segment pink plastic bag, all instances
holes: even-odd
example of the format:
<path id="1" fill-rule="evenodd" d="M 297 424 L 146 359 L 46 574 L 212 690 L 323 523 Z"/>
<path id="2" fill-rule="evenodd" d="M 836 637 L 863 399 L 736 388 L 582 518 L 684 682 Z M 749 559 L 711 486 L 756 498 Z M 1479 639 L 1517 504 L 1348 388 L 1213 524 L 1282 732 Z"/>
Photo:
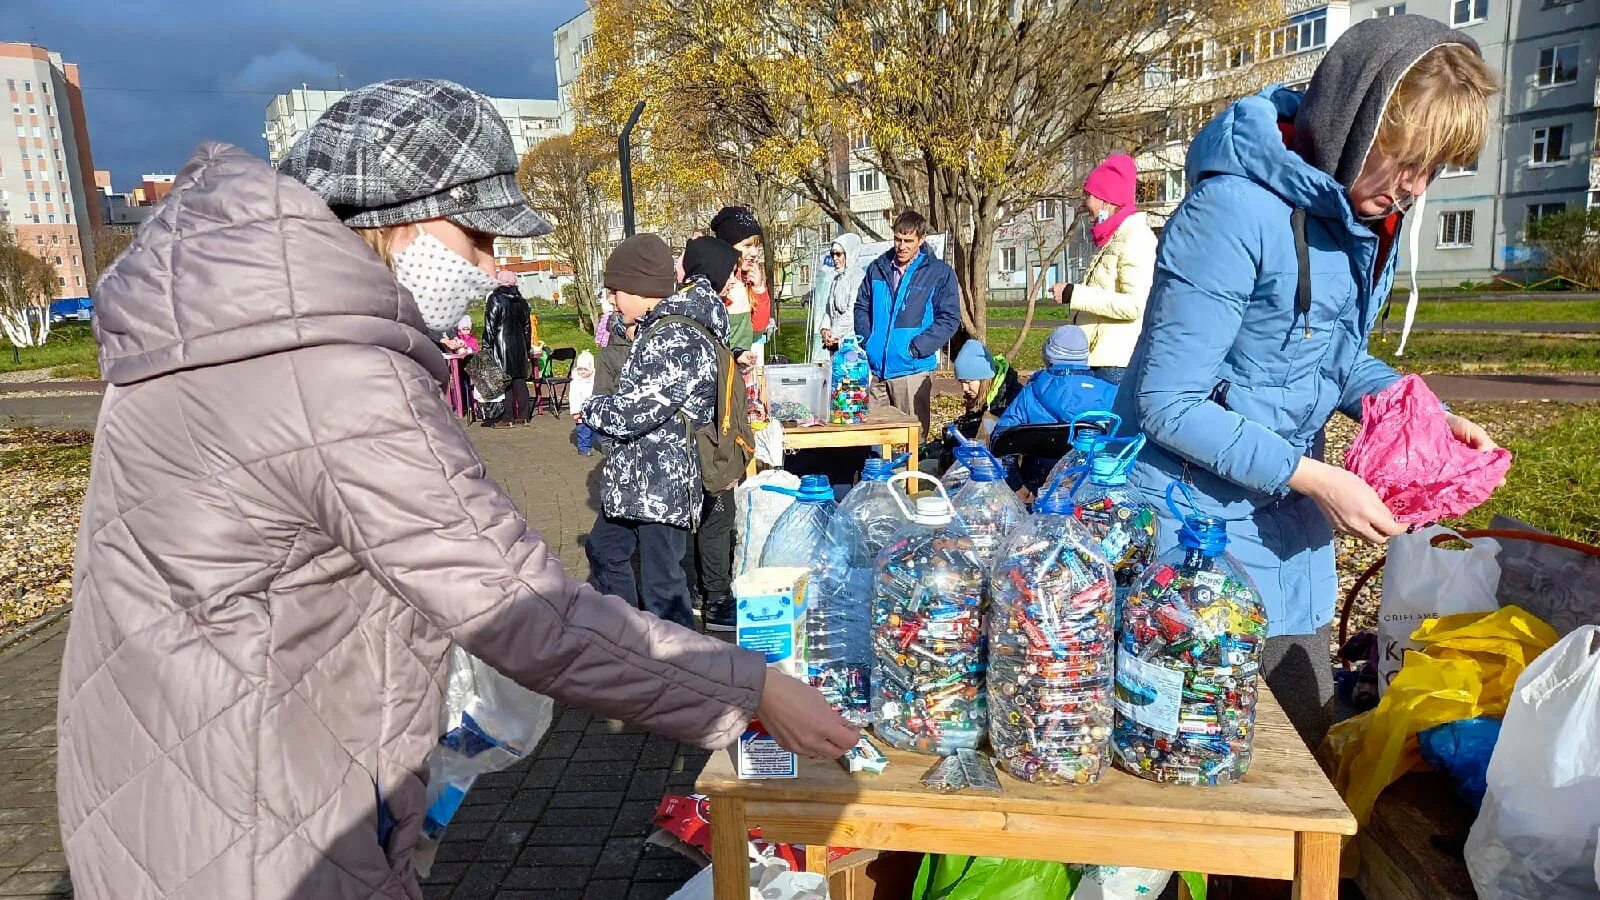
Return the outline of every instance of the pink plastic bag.
<path id="1" fill-rule="evenodd" d="M 1451 434 L 1443 405 L 1418 375 L 1406 375 L 1386 390 L 1362 399 L 1362 428 L 1346 454 L 1344 466 L 1372 486 L 1400 523 L 1420 524 L 1463 515 L 1484 502 L 1502 481 L 1512 462 L 1512 454 L 1503 448 L 1482 453 L 1459 441 Z"/>

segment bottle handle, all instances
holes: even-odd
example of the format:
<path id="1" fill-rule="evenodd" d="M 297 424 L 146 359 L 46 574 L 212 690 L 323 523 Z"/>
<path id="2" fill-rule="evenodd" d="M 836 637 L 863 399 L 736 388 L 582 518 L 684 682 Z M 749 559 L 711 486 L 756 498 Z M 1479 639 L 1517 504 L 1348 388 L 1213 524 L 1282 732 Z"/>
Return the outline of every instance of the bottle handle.
<path id="1" fill-rule="evenodd" d="M 1089 471 L 1089 467 L 1085 463 L 1064 470 L 1042 490 L 1035 501 L 1035 505 L 1054 494 L 1060 487 L 1064 481 L 1070 481 L 1071 487 L 1068 496 L 1069 501 L 1074 498 L 1086 475 Z"/>
<path id="2" fill-rule="evenodd" d="M 1108 438 L 1113 436 L 1121 429 L 1122 418 L 1113 412 L 1090 410 L 1079 414 L 1072 419 L 1069 424 L 1069 438 L 1075 437 L 1079 427 L 1092 422 L 1105 422 L 1111 425 L 1110 431 L 1104 432 Z"/>
<path id="3" fill-rule="evenodd" d="M 1166 504 L 1177 521 L 1183 523 L 1192 515 L 1199 515 L 1198 505 L 1190 488 L 1184 481 L 1175 480 L 1169 484 L 1165 494 Z M 1177 505 L 1177 493 L 1182 493 L 1184 501 L 1192 512 L 1186 515 Z"/>
<path id="4" fill-rule="evenodd" d="M 909 471 L 895 474 L 887 482 L 891 487 L 898 483 L 902 483 L 915 479 L 920 479 L 931 483 L 939 495 L 943 497 L 947 503 L 950 503 L 950 498 L 942 483 L 937 478 L 919 471 Z M 901 489 L 893 492 L 897 503 L 908 520 L 914 516 L 913 510 L 907 506 L 905 499 L 907 493 Z"/>

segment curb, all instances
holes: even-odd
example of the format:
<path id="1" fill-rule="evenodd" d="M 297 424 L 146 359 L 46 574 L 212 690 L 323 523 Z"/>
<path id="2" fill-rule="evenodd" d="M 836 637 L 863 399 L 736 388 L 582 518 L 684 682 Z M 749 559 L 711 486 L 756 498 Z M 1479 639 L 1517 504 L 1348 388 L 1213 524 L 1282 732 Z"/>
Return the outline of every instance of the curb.
<path id="1" fill-rule="evenodd" d="M 69 602 L 40 618 L 5 636 L 0 636 L 0 656 L 8 655 L 15 648 L 64 619 L 70 614 L 73 604 Z"/>

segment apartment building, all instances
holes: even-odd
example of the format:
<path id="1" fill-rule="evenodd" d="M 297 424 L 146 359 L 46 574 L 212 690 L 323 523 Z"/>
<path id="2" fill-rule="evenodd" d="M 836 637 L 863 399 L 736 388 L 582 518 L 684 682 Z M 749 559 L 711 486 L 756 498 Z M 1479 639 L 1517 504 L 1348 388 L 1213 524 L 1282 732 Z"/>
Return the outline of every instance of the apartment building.
<path id="1" fill-rule="evenodd" d="M 93 264 L 93 231 L 101 216 L 77 64 L 63 62 L 60 54 L 30 43 L 0 43 L 0 71 L 10 108 L 10 133 L 0 132 L 0 226 L 12 228 L 20 244 L 55 267 L 58 283 L 57 299 L 88 296 Z"/>
<path id="2" fill-rule="evenodd" d="M 554 56 L 558 91 L 557 103 L 560 126 L 565 133 L 572 133 L 576 123 L 576 83 L 583 64 L 583 59 L 594 49 L 595 20 L 593 9 L 586 8 L 583 12 L 558 26 L 553 33 Z"/>

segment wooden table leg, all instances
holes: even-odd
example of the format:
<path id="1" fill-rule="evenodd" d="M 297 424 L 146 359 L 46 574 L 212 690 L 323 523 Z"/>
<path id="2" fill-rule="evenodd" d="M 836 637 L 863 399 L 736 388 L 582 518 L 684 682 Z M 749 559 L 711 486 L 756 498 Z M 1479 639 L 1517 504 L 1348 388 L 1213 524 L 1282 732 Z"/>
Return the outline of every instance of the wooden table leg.
<path id="1" fill-rule="evenodd" d="M 920 437 L 918 426 L 913 426 L 907 429 L 907 435 L 909 458 L 907 471 L 919 471 L 919 448 L 918 444 Z"/>
<path id="2" fill-rule="evenodd" d="M 750 893 L 750 872 L 748 842 L 748 829 L 743 801 L 728 797 L 715 797 L 710 803 L 714 900 L 748 900 Z"/>
<path id="3" fill-rule="evenodd" d="M 1293 894 L 1294 900 L 1337 900 L 1339 888 L 1339 875 L 1341 840 L 1337 834 L 1303 833 L 1296 834 L 1296 871 Z"/>

